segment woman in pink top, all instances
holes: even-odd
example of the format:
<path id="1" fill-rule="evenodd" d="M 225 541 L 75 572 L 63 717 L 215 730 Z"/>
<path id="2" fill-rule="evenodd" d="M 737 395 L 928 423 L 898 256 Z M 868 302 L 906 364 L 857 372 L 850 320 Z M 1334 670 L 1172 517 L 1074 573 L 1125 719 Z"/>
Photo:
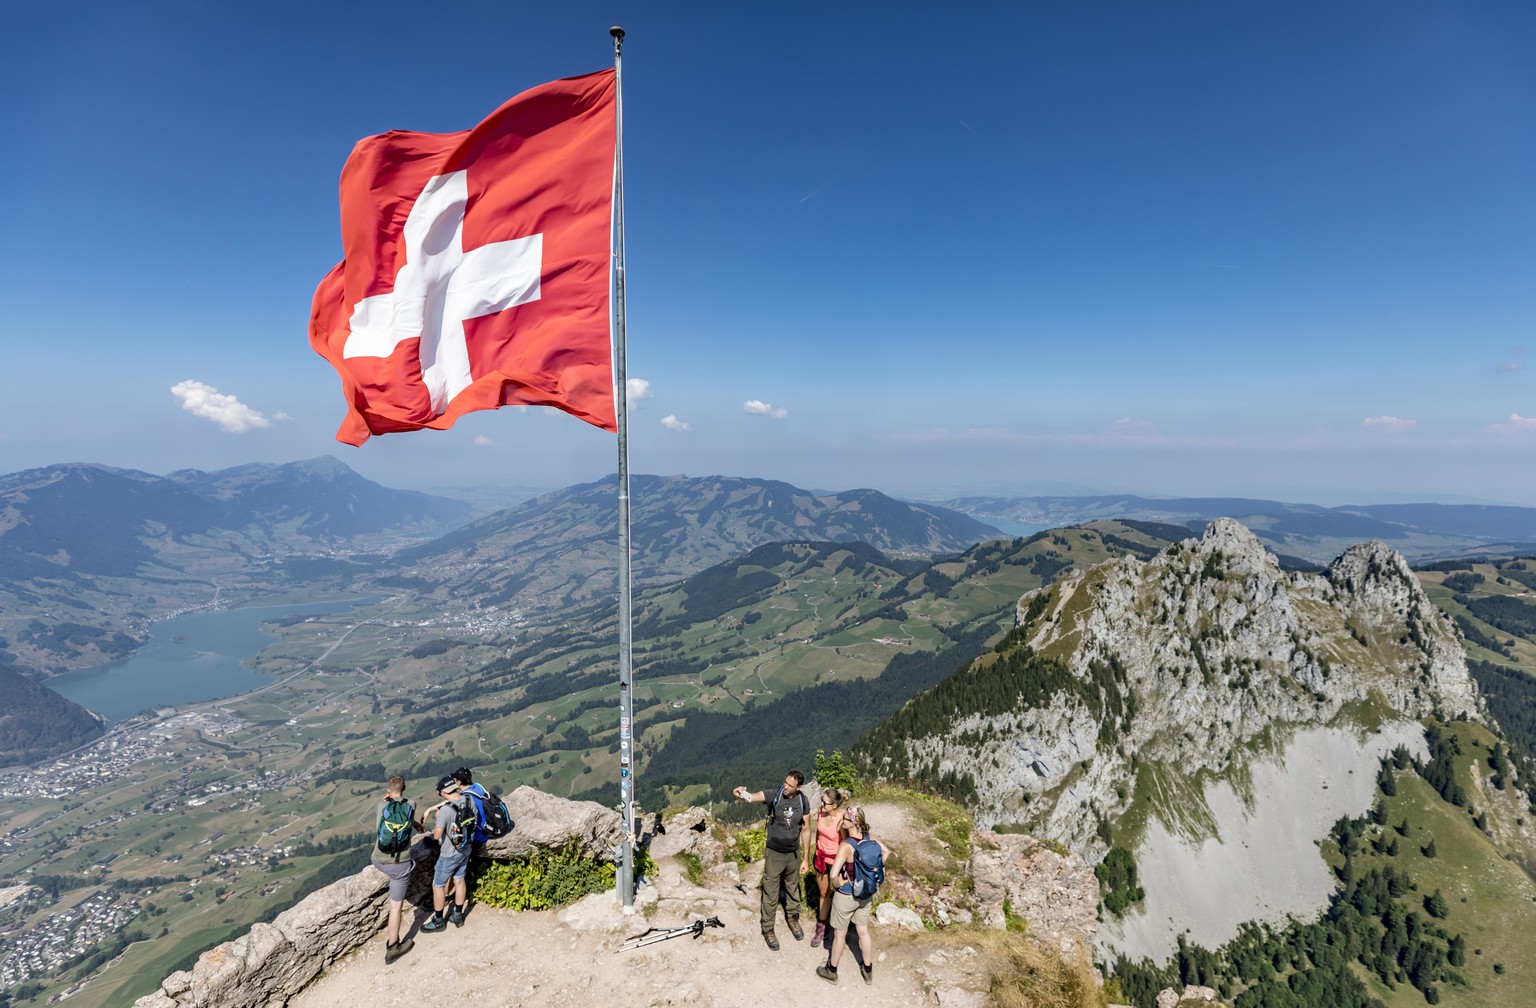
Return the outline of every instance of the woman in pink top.
<path id="1" fill-rule="evenodd" d="M 822 793 L 816 821 L 817 842 L 813 868 L 817 878 L 820 894 L 817 916 L 819 920 L 810 946 L 818 947 L 825 941 L 829 941 L 826 929 L 831 906 L 833 888 L 829 874 L 830 867 L 837 855 L 840 842 L 841 807 L 848 797 L 847 792 L 836 788 L 827 788 Z"/>

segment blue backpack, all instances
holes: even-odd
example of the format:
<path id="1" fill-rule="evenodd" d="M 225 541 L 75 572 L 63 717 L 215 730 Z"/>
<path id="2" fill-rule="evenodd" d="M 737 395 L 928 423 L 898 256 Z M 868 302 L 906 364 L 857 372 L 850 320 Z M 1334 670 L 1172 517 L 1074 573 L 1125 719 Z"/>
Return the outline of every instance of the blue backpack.
<path id="1" fill-rule="evenodd" d="M 478 783 L 465 791 L 470 798 L 477 811 L 477 826 L 474 836 L 475 842 L 482 842 L 487 839 L 503 837 L 512 831 L 513 823 L 508 807 L 500 795 L 494 792 L 486 792 Z"/>
<path id="2" fill-rule="evenodd" d="M 883 883 L 885 878 L 883 855 L 880 845 L 871 838 L 867 837 L 858 841 L 848 841 L 854 846 L 854 856 L 851 860 L 853 875 L 851 886 L 852 895 L 860 900 L 872 897 Z"/>

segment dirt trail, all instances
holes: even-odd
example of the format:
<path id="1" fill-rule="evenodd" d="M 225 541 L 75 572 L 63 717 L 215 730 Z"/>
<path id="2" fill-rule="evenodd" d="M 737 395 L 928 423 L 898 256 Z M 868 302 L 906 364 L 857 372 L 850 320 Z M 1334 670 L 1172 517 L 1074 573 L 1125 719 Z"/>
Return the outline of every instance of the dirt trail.
<path id="1" fill-rule="evenodd" d="M 836 989 L 814 973 L 827 953 L 809 946 L 813 926 L 806 928 L 806 941 L 794 942 L 780 919 L 780 952 L 770 951 L 758 933 L 757 865 L 747 867 L 741 886 L 713 880 L 697 888 L 682 878 L 680 867 L 668 858 L 653 881 L 661 902 L 652 917 L 622 915 L 612 894 L 591 897 L 566 911 L 512 912 L 475 906 L 463 926 L 434 934 L 415 933 L 415 947 L 392 966 L 383 965 L 383 933 L 341 961 L 291 1003 L 294 1008 L 459 1004 L 545 1008 L 591 1008 L 595 1005 L 733 1007 L 756 1004 L 823 1008 L 830 1003 L 853 1006 L 922 1006 L 936 1004 L 929 987 L 956 984 L 979 990 L 981 978 L 967 975 L 975 957 L 944 936 L 910 931 L 873 922 L 874 984 L 864 984 L 848 950 Z M 625 938 L 651 928 L 680 927 L 697 917 L 719 916 L 724 928 L 707 928 L 698 939 L 685 935 L 630 951 L 617 951 Z M 894 849 L 910 834 L 907 813 L 893 806 L 868 806 L 872 831 Z"/>

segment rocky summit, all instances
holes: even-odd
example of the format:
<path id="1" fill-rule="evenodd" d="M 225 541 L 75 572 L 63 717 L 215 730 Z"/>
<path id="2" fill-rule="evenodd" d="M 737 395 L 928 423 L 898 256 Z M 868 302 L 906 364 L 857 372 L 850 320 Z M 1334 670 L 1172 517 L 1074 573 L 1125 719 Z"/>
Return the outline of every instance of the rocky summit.
<path id="1" fill-rule="evenodd" d="M 987 679 L 1012 669 L 1018 699 L 1004 708 L 952 709 L 948 721 L 909 735 L 879 757 L 889 765 L 928 767 L 931 776 L 961 778 L 981 824 L 1019 823 L 1094 860 L 1108 851 L 1110 833 L 1139 802 L 1196 836 L 1202 832 L 1200 780 L 1240 778 L 1256 754 L 1282 752 L 1287 735 L 1307 726 L 1381 723 L 1477 713 L 1479 705 L 1456 628 L 1429 601 L 1402 557 L 1376 541 L 1350 547 L 1320 574 L 1286 572 L 1248 529 L 1231 519 L 1217 519 L 1196 538 L 1173 544 L 1147 561 L 1128 556 L 1065 575 L 1019 601 L 1016 627 L 998 651 L 964 672 L 983 690 Z"/>

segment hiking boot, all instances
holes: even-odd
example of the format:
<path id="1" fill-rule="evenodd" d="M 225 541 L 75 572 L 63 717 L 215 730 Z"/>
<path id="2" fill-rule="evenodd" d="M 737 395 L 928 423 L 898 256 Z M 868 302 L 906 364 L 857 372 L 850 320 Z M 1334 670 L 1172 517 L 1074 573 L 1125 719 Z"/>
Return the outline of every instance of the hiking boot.
<path id="1" fill-rule="evenodd" d="M 827 964 L 823 964 L 817 967 L 816 972 L 817 976 L 835 985 L 839 983 L 837 970 Z"/>
<path id="2" fill-rule="evenodd" d="M 448 915 L 448 920 L 457 927 L 462 927 L 464 922 L 466 909 L 464 906 L 456 905 Z"/>
<path id="3" fill-rule="evenodd" d="M 810 945 L 814 948 L 820 947 L 826 935 L 826 924 L 823 922 L 818 922 L 815 929 Z"/>
<path id="4" fill-rule="evenodd" d="M 443 915 L 434 913 L 431 918 L 420 926 L 420 932 L 429 933 L 445 930 L 447 926 L 447 921 Z"/>
<path id="5" fill-rule="evenodd" d="M 861 966 L 861 975 L 866 985 L 872 985 L 873 981 L 873 970 L 872 965 L 867 964 Z"/>
<path id="6" fill-rule="evenodd" d="M 414 938 L 405 938 L 395 943 L 386 945 L 384 960 L 386 965 L 391 964 L 409 951 L 414 945 Z"/>
<path id="7" fill-rule="evenodd" d="M 763 931 L 762 935 L 765 942 L 770 949 L 774 951 L 779 951 L 780 946 L 775 933 L 771 931 Z"/>
<path id="8" fill-rule="evenodd" d="M 791 934 L 796 941 L 800 941 L 804 939 L 804 932 L 799 920 L 790 917 L 787 921 L 788 928 Z"/>

